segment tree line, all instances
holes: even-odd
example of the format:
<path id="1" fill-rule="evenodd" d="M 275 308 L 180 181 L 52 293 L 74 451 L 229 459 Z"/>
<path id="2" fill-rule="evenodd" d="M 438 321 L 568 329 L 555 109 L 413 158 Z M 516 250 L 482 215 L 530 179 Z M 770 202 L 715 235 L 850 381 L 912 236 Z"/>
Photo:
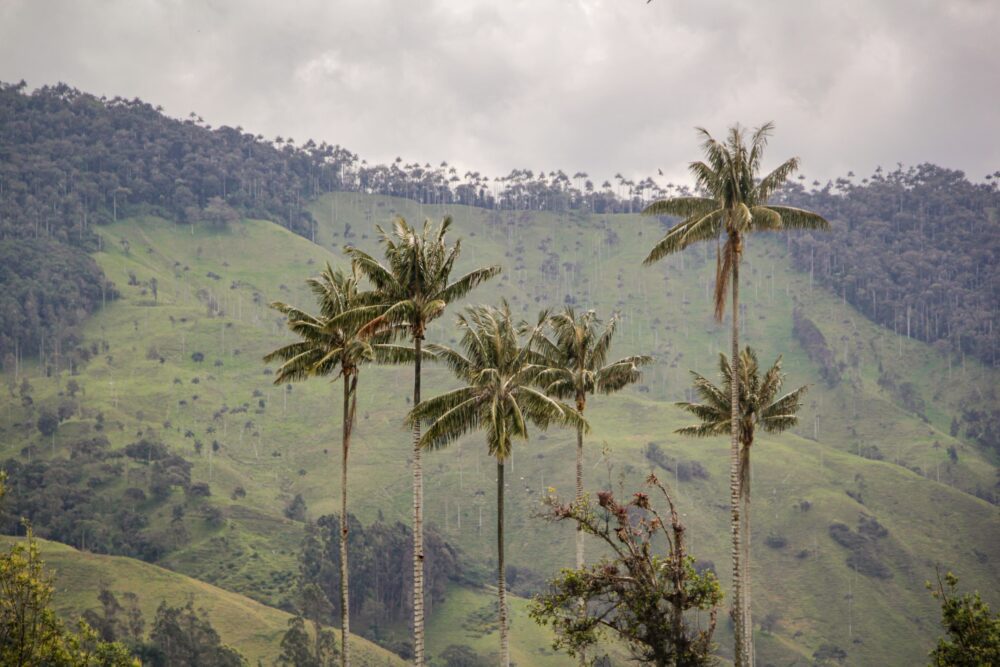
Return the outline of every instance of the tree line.
<path id="1" fill-rule="evenodd" d="M 630 179 L 620 173 L 597 184 L 587 173 L 520 169 L 494 176 L 471 170 L 461 173 L 445 161 L 435 165 L 397 158 L 388 165 L 371 163 L 342 146 L 309 140 L 298 144 L 290 137 L 267 138 L 236 127 L 211 127 L 193 112 L 184 120 L 169 118 L 161 109 L 139 99 L 95 97 L 62 83 L 28 92 L 25 83 L 0 83 L 0 240 L 46 239 L 70 246 L 77 255 L 97 248 L 93 226 L 140 214 L 155 214 L 182 224 L 234 225 L 240 216 L 268 219 L 308 238 L 314 238 L 317 224 L 306 205 L 322 193 L 341 191 L 398 196 L 429 204 L 462 204 L 497 210 L 552 211 L 606 214 L 639 212 L 652 201 L 694 195 L 691 187 L 663 181 L 659 174 Z M 834 235 L 806 235 L 791 243 L 796 264 L 878 323 L 899 332 L 996 364 L 998 335 L 993 326 L 1000 278 L 995 268 L 1000 247 L 1000 173 L 986 175 L 985 183 L 972 183 L 960 172 L 927 164 L 857 179 L 853 172 L 825 183 L 801 179 L 788 185 L 778 199 L 824 213 L 825 218 L 842 221 Z M 24 307 L 24 312 L 12 312 L 9 320 L 22 323 L 11 336 L 0 337 L 0 358 L 19 345 L 35 355 L 40 337 L 77 324 L 71 313 Z M 32 282 L 19 269 L 2 277 L 2 282 L 51 296 L 59 290 L 53 275 Z M 97 289 L 107 281 L 91 271 L 81 271 L 85 283 Z M 94 307 L 92 297 L 81 304 L 84 314 Z"/>
<path id="2" fill-rule="evenodd" d="M 880 169 L 860 182 L 844 178 L 807 192 L 800 184 L 791 184 L 781 196 L 789 202 L 819 211 L 839 223 L 837 234 L 804 234 L 789 240 L 795 265 L 871 319 L 899 335 L 925 341 L 957 357 L 970 355 L 991 366 L 997 367 L 1000 337 L 997 307 L 1000 297 L 1000 172 L 986 177 L 985 183 L 972 183 L 959 171 L 926 164 L 905 169 L 901 166 L 889 172 Z"/>

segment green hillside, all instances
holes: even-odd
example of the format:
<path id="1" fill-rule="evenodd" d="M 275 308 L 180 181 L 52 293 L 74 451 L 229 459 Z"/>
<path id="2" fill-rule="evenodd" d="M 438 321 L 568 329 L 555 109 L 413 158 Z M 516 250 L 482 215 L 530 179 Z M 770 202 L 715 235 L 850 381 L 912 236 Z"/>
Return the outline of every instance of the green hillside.
<path id="1" fill-rule="evenodd" d="M 727 587 L 727 442 L 683 440 L 672 432 L 688 420 L 670 403 L 685 397 L 689 369 L 712 374 L 727 330 L 712 320 L 710 302 L 714 257 L 701 248 L 647 269 L 640 262 L 662 229 L 658 221 L 623 215 L 604 216 L 423 206 L 408 200 L 344 193 L 323 197 L 311 206 L 318 225 L 315 244 L 270 223 L 252 220 L 219 232 L 146 217 L 101 227 L 102 249 L 95 258 L 123 295 L 87 321 L 84 338 L 109 344 L 73 378 L 83 387 L 78 411 L 49 439 L 35 429 L 39 406 L 56 405 L 70 378 L 66 370 L 49 378 L 28 365 L 34 405 L 26 408 L 9 393 L 0 409 L 0 457 L 18 457 L 29 444 L 35 456 L 68 455 L 60 445 L 93 433 L 100 412 L 113 447 L 125 446 L 148 428 L 194 464 L 191 481 L 208 482 L 212 495 L 193 507 L 220 507 L 225 521 L 216 527 L 187 512 L 185 540 L 173 546 L 160 565 L 273 605 L 288 600 L 303 524 L 284 518 L 282 509 L 295 493 L 304 495 L 311 518 L 335 511 L 339 462 L 338 386 L 319 381 L 275 388 L 260 356 L 289 339 L 269 300 L 312 305 L 302 281 L 327 261 L 343 266 L 339 249 L 346 241 L 376 251 L 375 226 L 400 213 L 411 220 L 451 213 L 463 242 L 463 266 L 502 263 L 503 278 L 474 292 L 473 301 L 493 302 L 503 295 L 527 318 L 566 302 L 624 315 L 616 351 L 652 353 L 658 360 L 641 385 L 615 397 L 595 397 L 586 414 L 593 427 L 586 459 L 588 487 L 637 486 L 653 465 L 643 453 L 651 442 L 675 460 L 701 463 L 709 477 L 685 480 L 671 471 L 658 471 L 675 482 L 695 555 L 713 561 Z M 949 424 L 962 405 L 996 385 L 998 374 L 971 361 L 955 364 L 931 347 L 880 328 L 791 268 L 783 237 L 751 240 L 744 274 L 745 340 L 758 349 L 764 363 L 783 353 L 790 386 L 811 384 L 800 426 L 794 433 L 759 441 L 754 467 L 754 618 L 771 621 L 758 646 L 761 664 L 807 660 L 820 644 L 836 644 L 848 652 L 851 664 L 913 664 L 922 660 L 938 631 L 935 605 L 922 586 L 939 562 L 998 603 L 1000 520 L 996 507 L 975 496 L 996 485 L 996 464 L 974 446 L 949 436 Z M 408 523 L 410 501 L 406 435 L 401 425 L 407 406 L 409 369 L 370 369 L 360 375 L 359 414 L 351 463 L 353 511 L 366 523 L 378 518 Z M 538 435 L 514 454 L 508 497 L 508 560 L 521 574 L 519 592 L 571 561 L 571 530 L 546 525 L 536 517 L 539 495 L 549 487 L 571 495 L 573 434 L 556 431 Z M 470 438 L 426 458 L 426 517 L 461 549 L 472 576 L 488 580 L 495 541 L 492 469 L 483 443 Z M 457 629 L 490 599 L 480 591 L 454 588 L 445 603 L 434 607 L 428 628 L 431 653 L 459 641 L 488 652 L 492 643 Z M 820 329 L 842 379 L 831 387 L 792 332 L 794 308 Z M 545 657 L 547 637 L 519 616 L 511 630 L 519 664 L 570 664 L 564 657 Z M 848 566 L 850 551 L 830 536 L 833 524 L 843 524 L 860 539 L 878 577 Z M 100 487 L 110 493 L 144 483 L 143 466 L 133 461 L 122 478 Z M 143 505 L 154 527 L 167 527 L 179 489 L 169 501 Z M 428 396 L 449 387 L 448 374 L 432 368 L 424 384 Z M 451 341 L 451 314 L 433 325 L 429 340 Z M 888 533 L 868 538 L 872 517 Z M 727 652 L 724 626 L 716 637 Z M 223 411 L 247 404 L 247 413 Z M 157 278 L 155 301 L 148 282 Z"/>
<path id="2" fill-rule="evenodd" d="M 161 600 L 172 606 L 180 606 L 193 598 L 196 608 L 204 608 L 223 643 L 237 647 L 252 665 L 260 660 L 269 665 L 280 653 L 279 645 L 291 616 L 285 612 L 266 606 L 242 596 L 168 570 L 133 559 L 87 553 L 59 543 L 39 539 L 43 561 L 55 576 L 55 608 L 66 618 L 77 618 L 84 610 L 98 608 L 97 596 L 101 585 L 105 585 L 117 595 L 128 592 L 135 593 L 147 622 L 151 621 Z M 355 650 L 359 664 L 369 667 L 387 667 L 404 664 L 402 660 L 385 650 L 358 637 Z M 0 547 L 6 551 L 16 538 L 1 536 Z"/>

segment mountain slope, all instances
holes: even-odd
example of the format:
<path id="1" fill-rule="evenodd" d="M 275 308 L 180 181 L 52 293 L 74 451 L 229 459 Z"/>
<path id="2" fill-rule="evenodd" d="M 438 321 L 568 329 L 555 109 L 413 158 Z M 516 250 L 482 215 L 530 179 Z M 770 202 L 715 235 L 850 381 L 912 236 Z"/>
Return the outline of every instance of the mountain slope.
<path id="1" fill-rule="evenodd" d="M 5 397 L 1 455 L 18 457 L 23 446 L 34 444 L 39 457 L 73 438 L 93 433 L 100 410 L 114 448 L 134 441 L 146 428 L 194 463 L 191 480 L 210 484 L 213 496 L 202 501 L 223 511 L 225 526 L 217 529 L 188 515 L 187 539 L 171 548 L 161 562 L 170 568 L 277 605 L 288 596 L 303 525 L 281 515 L 285 502 L 302 493 L 312 518 L 336 509 L 338 457 L 337 387 L 320 381 L 274 389 L 259 357 L 288 339 L 279 318 L 262 304 L 275 299 L 311 306 L 302 282 L 326 261 L 344 265 L 338 250 L 346 241 L 376 251 L 375 223 L 387 224 L 396 213 L 413 220 L 452 213 L 464 245 L 463 266 L 503 263 L 504 278 L 474 293 L 472 301 L 492 302 L 504 295 L 528 319 L 543 307 L 575 300 L 579 306 L 624 313 L 616 353 L 652 352 L 659 361 L 639 386 L 613 398 L 597 397 L 588 408 L 587 487 L 638 486 L 651 468 L 675 483 L 696 556 L 714 561 L 726 586 L 726 443 L 722 440 L 690 441 L 672 433 L 688 419 L 669 403 L 684 398 L 691 369 L 712 374 L 727 330 L 710 319 L 711 256 L 701 248 L 649 269 L 639 263 L 662 229 L 655 219 L 542 212 L 498 212 L 458 206 L 434 207 L 386 197 L 339 193 L 313 203 L 317 245 L 266 222 L 250 221 L 226 230 L 181 227 L 153 217 L 100 227 L 103 249 L 94 256 L 123 295 L 87 322 L 85 338 L 110 343 L 76 378 L 85 390 L 80 412 L 60 426 L 51 443 L 33 428 L 38 406 L 54 404 L 69 378 L 43 378 L 29 366 L 35 404 L 31 410 Z M 987 594 L 997 590 L 1000 525 L 996 508 L 973 495 L 994 489 L 995 465 L 978 448 L 949 436 L 949 424 L 970 392 L 987 394 L 997 374 L 970 361 L 954 367 L 931 347 L 879 328 L 792 269 L 783 238 L 751 240 L 745 271 L 745 341 L 757 348 L 764 363 L 783 353 L 790 386 L 811 384 L 801 426 L 792 434 L 760 440 L 755 461 L 754 550 L 755 618 L 774 616 L 758 647 L 763 661 L 807 659 L 820 644 L 837 644 L 858 664 L 908 664 L 921 661 L 936 633 L 935 606 L 922 586 L 938 561 Z M 363 372 L 351 480 L 354 512 L 363 520 L 410 520 L 405 430 L 407 369 Z M 549 487 L 571 495 L 573 434 L 553 430 L 515 449 L 508 499 L 509 560 L 520 572 L 513 585 L 523 593 L 572 559 L 572 530 L 547 526 L 535 517 L 539 495 Z M 488 581 L 494 542 L 491 468 L 482 443 L 471 437 L 427 459 L 427 517 L 464 551 L 472 576 Z M 806 336 L 809 350 L 793 335 L 795 312 L 823 334 L 823 348 Z M 153 527 L 170 525 L 169 505 L 183 499 L 176 489 L 169 500 L 149 508 Z M 446 372 L 431 368 L 425 384 L 429 396 L 451 385 Z M 453 312 L 434 325 L 428 339 L 449 342 Z M 686 479 L 675 461 L 700 463 L 709 476 Z M 667 456 L 655 463 L 646 455 L 652 442 Z M 835 368 L 840 381 L 828 382 L 826 368 Z M 146 283 L 157 277 L 156 300 Z M 120 494 L 126 480 L 108 485 Z"/>
<path id="2" fill-rule="evenodd" d="M 196 608 L 204 608 L 223 643 L 236 647 L 254 665 L 259 660 L 268 665 L 280 654 L 279 644 L 291 617 L 288 613 L 264 605 L 237 594 L 156 566 L 132 559 L 82 552 L 59 543 L 39 539 L 43 561 L 55 574 L 55 607 L 63 617 L 76 618 L 85 610 L 98 608 L 97 596 L 102 583 L 117 595 L 127 592 L 136 593 L 148 628 L 161 601 L 173 606 L 183 605 L 191 597 Z M 405 664 L 401 659 L 361 638 L 356 638 L 355 653 L 360 665 L 375 667 Z M 1 536 L 0 548 L 7 549 L 16 538 Z"/>

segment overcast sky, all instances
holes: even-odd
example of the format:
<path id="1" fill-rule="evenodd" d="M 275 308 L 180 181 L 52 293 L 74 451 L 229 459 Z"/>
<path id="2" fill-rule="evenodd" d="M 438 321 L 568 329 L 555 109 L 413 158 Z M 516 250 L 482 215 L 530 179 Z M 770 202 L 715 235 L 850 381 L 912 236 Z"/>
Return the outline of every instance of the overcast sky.
<path id="1" fill-rule="evenodd" d="M 993 0 L 842 0 L 770 2 L 707 0 L 459 0 L 447 1 L 319 0 L 0 0 L 0 81 L 26 80 L 32 88 L 61 81 L 95 94 L 142 98 L 179 117 L 196 110 L 210 125 L 238 125 L 256 133 L 339 143 L 371 161 L 446 161 L 495 176 L 514 168 L 582 170 L 601 180 L 614 174 L 647 175 L 661 167 L 669 178 L 684 177 L 686 162 L 699 157 L 693 126 L 700 125 L 719 135 L 735 121 L 752 126 L 773 119 L 778 128 L 769 153 L 773 161 L 798 154 L 806 176 L 821 178 L 927 161 L 965 170 L 975 181 L 1000 168 L 1000 2 Z"/>

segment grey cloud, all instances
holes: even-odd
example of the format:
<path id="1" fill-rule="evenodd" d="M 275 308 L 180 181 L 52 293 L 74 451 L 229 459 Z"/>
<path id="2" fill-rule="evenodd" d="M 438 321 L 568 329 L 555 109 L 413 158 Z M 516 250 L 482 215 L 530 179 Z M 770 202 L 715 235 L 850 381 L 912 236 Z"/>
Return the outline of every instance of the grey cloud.
<path id="1" fill-rule="evenodd" d="M 987 1 L 853 0 L 820 3 L 638 0 L 393 2 L 389 0 L 266 2 L 174 0 L 10 0 L 0 4 L 0 79 L 38 85 L 63 81 L 97 94 L 139 96 L 180 117 L 194 110 L 214 125 L 238 125 L 261 134 L 338 142 L 370 160 L 447 161 L 496 175 L 514 168 L 584 170 L 600 180 L 617 172 L 646 175 L 661 167 L 670 178 L 683 179 L 685 162 L 697 156 L 695 124 L 720 133 L 734 121 L 752 125 L 772 118 L 778 125 L 772 156 L 801 155 L 806 175 L 823 178 L 905 162 L 931 161 L 968 171 L 974 179 L 1000 167 L 1000 142 L 994 141 L 1000 61 L 992 52 L 1000 18 L 1000 6 Z"/>

